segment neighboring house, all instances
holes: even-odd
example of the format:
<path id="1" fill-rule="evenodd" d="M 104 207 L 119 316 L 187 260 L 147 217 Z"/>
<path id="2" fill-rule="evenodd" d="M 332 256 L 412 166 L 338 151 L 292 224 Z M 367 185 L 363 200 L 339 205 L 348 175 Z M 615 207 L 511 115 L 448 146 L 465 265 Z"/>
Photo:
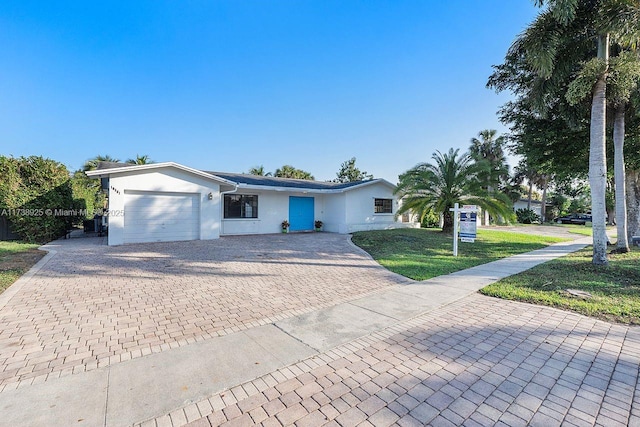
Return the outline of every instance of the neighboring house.
<path id="1" fill-rule="evenodd" d="M 519 200 L 513 203 L 513 209 L 515 213 L 518 209 L 527 209 L 528 203 L 528 199 L 524 198 L 523 198 Z M 531 200 L 531 205 L 530 209 L 534 211 L 538 216 L 541 216 L 542 206 L 542 202 L 537 200 Z"/>
<path id="2" fill-rule="evenodd" d="M 105 163 L 100 164 L 97 170 L 86 172 L 88 176 L 102 179 L 103 188 L 108 188 L 109 218 L 108 245 L 142 242 L 215 239 L 223 235 L 280 233 L 282 220 L 290 221 L 290 231 L 313 231 L 315 220 L 322 220 L 324 231 L 342 233 L 367 230 L 420 226 L 413 223 L 403 223 L 394 217 L 398 207 L 398 199 L 392 194 L 396 186 L 383 179 L 344 183 L 322 182 L 196 170 L 173 162 L 142 165 Z"/>

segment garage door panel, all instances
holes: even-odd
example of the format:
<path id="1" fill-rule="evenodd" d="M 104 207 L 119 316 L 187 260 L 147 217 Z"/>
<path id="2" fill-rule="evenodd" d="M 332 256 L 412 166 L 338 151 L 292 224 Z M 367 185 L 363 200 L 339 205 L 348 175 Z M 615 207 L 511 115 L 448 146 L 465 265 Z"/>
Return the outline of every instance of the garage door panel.
<path id="1" fill-rule="evenodd" d="M 193 240 L 199 238 L 200 218 L 199 194 L 192 194 L 157 192 L 137 193 L 125 193 L 124 238 L 124 243 L 131 243 L 161 241 Z"/>

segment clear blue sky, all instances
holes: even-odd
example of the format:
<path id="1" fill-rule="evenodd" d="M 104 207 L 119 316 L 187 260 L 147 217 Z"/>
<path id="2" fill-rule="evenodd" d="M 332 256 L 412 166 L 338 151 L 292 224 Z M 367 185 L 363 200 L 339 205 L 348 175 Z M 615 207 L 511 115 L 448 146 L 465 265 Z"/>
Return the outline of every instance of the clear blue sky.
<path id="1" fill-rule="evenodd" d="M 468 149 L 470 138 L 487 127 L 505 131 L 496 117 L 497 108 L 509 98 L 508 94 L 497 95 L 484 87 L 492 65 L 501 63 L 511 42 L 535 16 L 536 10 L 530 0 L 385 0 L 288 0 L 62 1 L 23 0 L 0 2 L 0 154 L 18 156 L 41 155 L 60 161 L 73 171 L 96 154 L 108 154 L 123 160 L 144 153 L 156 161 L 173 161 L 199 169 L 241 172 L 259 164 L 271 171 L 286 163 L 308 171 L 321 181 L 334 178 L 341 162 L 355 156 L 359 168 L 396 183 L 399 174 L 421 161 L 429 161 L 434 150 Z"/>

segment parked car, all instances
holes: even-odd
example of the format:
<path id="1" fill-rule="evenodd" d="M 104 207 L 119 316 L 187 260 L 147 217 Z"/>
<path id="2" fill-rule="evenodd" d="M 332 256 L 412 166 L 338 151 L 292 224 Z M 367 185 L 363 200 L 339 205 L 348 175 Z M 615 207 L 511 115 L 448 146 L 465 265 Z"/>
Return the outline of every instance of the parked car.
<path id="1" fill-rule="evenodd" d="M 568 215 L 562 217 L 554 218 L 554 222 L 561 224 L 571 224 L 584 225 L 588 222 L 592 222 L 592 216 L 589 214 L 576 213 Z"/>

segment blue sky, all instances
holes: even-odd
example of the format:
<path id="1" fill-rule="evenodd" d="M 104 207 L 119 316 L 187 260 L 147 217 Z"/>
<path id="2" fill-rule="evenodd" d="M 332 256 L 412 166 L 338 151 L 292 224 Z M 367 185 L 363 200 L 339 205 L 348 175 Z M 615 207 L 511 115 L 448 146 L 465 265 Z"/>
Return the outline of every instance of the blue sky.
<path id="1" fill-rule="evenodd" d="M 495 115 L 499 106 L 510 98 L 508 94 L 497 95 L 484 87 L 492 65 L 501 63 L 512 40 L 536 16 L 531 0 L 366 1 L 334 0 L 249 0 L 54 2 L 20 0 L 0 2 L 0 154 L 17 156 L 42 155 L 60 161 L 73 171 L 96 154 L 108 154 L 123 160 L 144 153 L 156 161 L 173 161 L 199 169 L 241 172 L 259 164 L 272 171 L 286 163 L 306 170 L 322 181 L 334 178 L 341 162 L 356 156 L 359 168 L 396 183 L 398 175 L 419 162 L 428 161 L 435 150 L 468 149 L 470 138 L 487 127 L 505 131 Z"/>

